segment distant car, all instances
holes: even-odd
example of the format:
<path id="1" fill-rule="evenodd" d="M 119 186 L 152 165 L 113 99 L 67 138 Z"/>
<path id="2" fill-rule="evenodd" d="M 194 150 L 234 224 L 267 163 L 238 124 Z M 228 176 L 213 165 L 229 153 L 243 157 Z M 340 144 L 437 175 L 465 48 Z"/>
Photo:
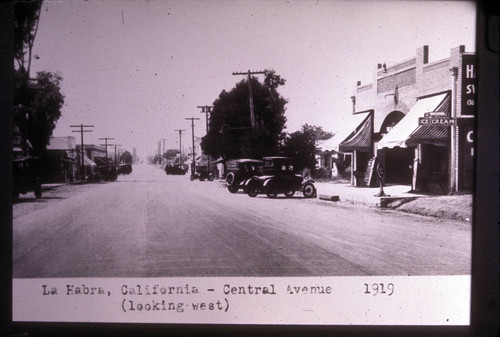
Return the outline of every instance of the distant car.
<path id="1" fill-rule="evenodd" d="M 113 161 L 111 159 L 103 157 L 94 157 L 94 162 L 97 164 L 98 178 L 107 181 L 114 181 L 116 180 L 118 175 L 117 168 Z"/>
<path id="2" fill-rule="evenodd" d="M 265 194 L 270 198 L 276 198 L 278 194 L 283 193 L 286 197 L 290 198 L 298 191 L 302 192 L 305 198 L 315 198 L 317 192 L 312 179 L 304 179 L 302 175 L 297 173 L 294 168 L 294 162 L 292 158 L 284 157 L 263 157 L 263 176 L 254 176 L 245 183 L 246 192 L 250 197 L 254 197 L 260 193 Z"/>
<path id="3" fill-rule="evenodd" d="M 262 173 L 262 160 L 248 159 L 235 159 L 226 161 L 227 174 L 225 179 L 228 190 L 232 193 L 236 193 L 240 189 L 245 190 L 245 181 L 250 178 L 261 175 Z"/>
<path id="4" fill-rule="evenodd" d="M 176 175 L 185 175 L 188 170 L 188 169 L 187 165 L 183 164 L 175 163 L 177 164 L 169 165 L 169 164 L 165 166 L 165 171 L 167 175 L 171 175 L 169 174 Z"/>
<path id="5" fill-rule="evenodd" d="M 41 198 L 42 194 L 42 190 L 40 177 L 38 171 L 38 158 L 34 157 L 26 157 L 22 158 L 13 160 L 13 200 L 17 201 L 20 193 L 25 194 L 29 192 L 34 192 L 36 198 Z"/>
<path id="6" fill-rule="evenodd" d="M 195 179 L 199 179 L 199 181 L 203 181 L 207 180 L 212 181 L 215 179 L 215 175 L 211 172 L 209 172 L 206 166 L 196 166 L 196 172 L 192 173 L 189 180 L 194 181 Z"/>
<path id="7" fill-rule="evenodd" d="M 118 165 L 118 174 L 125 174 L 127 175 L 131 173 L 132 171 L 132 164 L 126 163 L 128 164 L 122 164 Z"/>

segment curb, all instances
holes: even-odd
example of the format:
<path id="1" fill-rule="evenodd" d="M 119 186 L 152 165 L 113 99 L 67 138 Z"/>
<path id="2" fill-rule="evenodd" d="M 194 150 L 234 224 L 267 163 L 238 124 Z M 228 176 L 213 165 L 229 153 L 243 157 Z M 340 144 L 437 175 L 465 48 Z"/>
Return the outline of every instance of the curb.
<path id="1" fill-rule="evenodd" d="M 329 201 L 336 202 L 340 201 L 340 197 L 337 195 L 333 195 L 319 194 L 318 197 L 320 200 L 324 200 Z"/>

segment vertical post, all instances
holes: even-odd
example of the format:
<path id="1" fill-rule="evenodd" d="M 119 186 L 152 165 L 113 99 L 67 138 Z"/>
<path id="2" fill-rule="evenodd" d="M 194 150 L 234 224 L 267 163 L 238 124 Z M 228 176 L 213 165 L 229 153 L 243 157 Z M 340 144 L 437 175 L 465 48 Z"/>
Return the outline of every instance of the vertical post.
<path id="1" fill-rule="evenodd" d="M 199 120 L 199 118 L 196 118 L 193 117 L 189 118 L 184 118 L 187 120 L 191 120 L 192 126 L 192 169 L 191 173 L 193 176 L 196 172 L 196 166 L 195 155 L 194 130 L 194 120 Z"/>
<path id="2" fill-rule="evenodd" d="M 81 175 L 80 175 L 82 182 L 85 175 L 84 158 L 84 149 L 83 130 L 83 124 L 80 125 L 81 141 L 81 161 L 81 165 L 80 169 Z"/>
<path id="3" fill-rule="evenodd" d="M 202 109 L 201 113 L 205 113 L 206 117 L 206 133 L 208 136 L 209 126 L 208 128 L 209 122 L 209 113 L 211 113 L 211 108 L 212 110 L 213 106 L 209 106 L 208 105 L 204 106 L 199 106 L 197 107 Z M 209 160 L 210 158 L 208 154 L 207 155 L 207 172 L 209 172 Z"/>
<path id="4" fill-rule="evenodd" d="M 456 171 L 457 164 L 456 163 L 456 147 L 457 149 L 456 131 L 457 125 L 451 125 L 450 146 L 450 165 L 449 172 L 450 170 L 449 185 L 449 193 L 451 194 L 456 192 L 456 180 L 457 176 Z M 456 120 L 456 110 L 457 84 L 458 68 L 453 66 L 450 70 L 452 77 L 451 107 L 451 118 Z"/>
<path id="5" fill-rule="evenodd" d="M 179 132 L 179 146 L 180 160 L 180 164 L 183 165 L 182 154 L 182 132 L 186 130 L 182 130 L 178 129 L 179 130 L 174 130 Z"/>
<path id="6" fill-rule="evenodd" d="M 253 96 L 251 84 L 251 75 L 254 74 L 264 74 L 267 72 L 263 71 L 256 71 L 252 72 L 249 70 L 246 72 L 234 72 L 231 74 L 236 75 L 246 75 L 248 76 L 249 96 L 250 112 L 251 126 L 253 129 L 255 126 L 255 118 L 253 100 Z"/>
<path id="7" fill-rule="evenodd" d="M 94 127 L 94 125 L 85 125 L 82 124 L 78 125 L 70 125 L 70 127 L 76 127 L 80 129 L 79 131 L 74 130 L 71 132 L 80 132 L 81 136 L 81 145 L 80 154 L 81 162 L 80 169 L 81 179 L 83 182 L 85 173 L 84 164 L 84 144 L 83 133 L 86 132 L 92 132 L 92 130 L 85 130 L 82 128 L 87 127 Z"/>

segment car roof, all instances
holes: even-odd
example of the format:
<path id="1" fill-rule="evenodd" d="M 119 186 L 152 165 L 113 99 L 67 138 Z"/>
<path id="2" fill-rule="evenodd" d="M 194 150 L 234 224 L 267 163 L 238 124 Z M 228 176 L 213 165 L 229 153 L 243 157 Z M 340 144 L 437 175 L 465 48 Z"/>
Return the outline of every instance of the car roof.
<path id="1" fill-rule="evenodd" d="M 294 159 L 290 157 L 278 156 L 271 156 L 267 157 L 263 157 L 263 160 L 269 160 L 282 159 L 286 159 L 290 160 Z"/>
<path id="2" fill-rule="evenodd" d="M 231 159 L 226 161 L 231 161 L 239 163 L 243 162 L 258 163 L 262 163 L 262 160 L 252 159 Z"/>

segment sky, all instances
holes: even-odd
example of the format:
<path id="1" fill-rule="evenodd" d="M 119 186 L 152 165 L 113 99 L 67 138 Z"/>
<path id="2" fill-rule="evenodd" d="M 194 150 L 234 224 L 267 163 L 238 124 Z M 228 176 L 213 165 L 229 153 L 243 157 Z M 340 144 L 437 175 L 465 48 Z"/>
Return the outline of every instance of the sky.
<path id="1" fill-rule="evenodd" d="M 120 144 L 122 149 L 131 151 L 134 146 L 142 158 L 157 152 L 159 141 L 165 139 L 166 148 L 179 148 L 179 134 L 174 130 L 183 129 L 182 142 L 186 150 L 191 142 L 191 122 L 185 118 L 196 117 L 194 135 L 201 138 L 205 133 L 205 116 L 197 106 L 212 105 L 223 89 L 229 91 L 245 77 L 231 73 L 272 69 L 287 81 L 278 91 L 286 100 L 287 133 L 299 130 L 303 124 L 317 125 L 330 132 L 340 131 L 352 113 L 351 98 L 357 81 L 371 83 L 377 63 L 393 64 L 414 57 L 417 48 L 428 44 L 430 62 L 449 57 L 451 48 L 464 44 L 467 52 L 475 52 L 476 4 L 468 1 L 354 1 L 264 0 L 242 1 L 219 0 L 205 1 L 183 0 L 46 1 L 43 5 L 33 53 L 32 70 L 58 72 L 63 76 L 62 88 L 65 104 L 52 136 L 75 136 L 78 144 L 81 136 L 70 125 L 95 125 L 84 135 L 86 143 L 101 144 L 104 137 L 114 138 L 109 143 Z M 262 81 L 264 75 L 255 75 Z"/>

